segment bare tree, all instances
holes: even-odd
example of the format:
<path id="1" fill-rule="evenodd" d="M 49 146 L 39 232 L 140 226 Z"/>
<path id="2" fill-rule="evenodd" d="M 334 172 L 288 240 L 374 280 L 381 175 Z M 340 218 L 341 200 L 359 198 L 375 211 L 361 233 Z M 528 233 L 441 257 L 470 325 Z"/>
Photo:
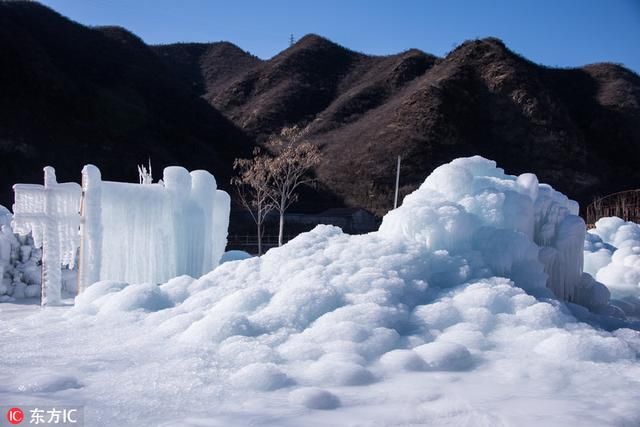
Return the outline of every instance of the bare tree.
<path id="1" fill-rule="evenodd" d="M 253 152 L 253 157 L 250 159 L 236 159 L 234 162 L 234 168 L 239 174 L 232 179 L 232 183 L 235 187 L 237 196 L 240 202 L 249 212 L 257 227 L 258 255 L 262 255 L 262 239 L 264 231 L 263 223 L 268 213 L 274 209 L 272 193 L 272 189 L 269 185 L 269 180 L 270 174 L 269 170 L 270 158 L 261 152 L 260 148 L 256 147 Z"/>
<path id="2" fill-rule="evenodd" d="M 298 199 L 298 190 L 301 185 L 310 183 L 316 180 L 310 174 L 310 170 L 320 162 L 321 156 L 318 147 L 308 142 L 301 142 L 307 133 L 297 126 L 283 128 L 280 133 L 269 138 L 267 146 L 272 155 L 267 159 L 268 181 L 269 190 L 268 195 L 279 213 L 279 230 L 278 243 L 281 247 L 283 243 L 284 214 L 290 205 Z"/>

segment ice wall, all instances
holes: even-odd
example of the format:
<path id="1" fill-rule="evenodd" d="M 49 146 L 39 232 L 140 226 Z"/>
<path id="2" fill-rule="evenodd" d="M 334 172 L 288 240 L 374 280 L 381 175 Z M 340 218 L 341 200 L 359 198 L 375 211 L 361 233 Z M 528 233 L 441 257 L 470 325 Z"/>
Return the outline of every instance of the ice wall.
<path id="1" fill-rule="evenodd" d="M 514 278 L 518 285 L 534 293 L 548 288 L 559 298 L 589 306 L 599 305 L 604 294 L 598 286 L 586 282 L 582 275 L 585 222 L 578 216 L 578 204 L 545 184 L 540 184 L 534 174 L 508 175 L 492 161 L 476 156 L 457 159 L 434 170 L 417 191 L 405 197 L 402 205 L 384 217 L 379 232 L 386 237 L 413 240 L 425 245 L 431 250 L 439 250 L 473 259 L 473 253 L 479 254 L 493 274 Z"/>
<path id="2" fill-rule="evenodd" d="M 101 182 L 101 257 L 99 261 L 100 279 L 127 280 L 132 283 L 159 282 L 164 277 L 176 271 L 177 259 L 168 255 L 175 246 L 173 216 L 171 215 L 169 202 L 164 188 L 158 184 L 145 185 L 110 182 Z"/>
<path id="3" fill-rule="evenodd" d="M 81 286 L 86 287 L 98 280 L 117 280 L 132 283 L 152 282 L 159 283 L 183 274 L 198 277 L 210 271 L 217 266 L 225 247 L 229 213 L 228 195 L 216 188 L 215 178 L 209 172 L 198 170 L 190 173 L 182 167 L 169 167 L 164 170 L 163 184 L 136 184 L 101 181 L 99 172 L 95 166 L 88 165 L 83 172 L 84 199 L 83 250 L 83 266 Z"/>
<path id="4" fill-rule="evenodd" d="M 100 280 L 116 280 L 138 283 L 150 282 L 159 283 L 183 274 L 198 277 L 216 268 L 225 249 L 229 216 L 229 196 L 217 188 L 215 179 L 210 173 L 201 170 L 190 172 L 180 167 L 169 167 L 165 169 L 162 183 L 135 184 L 103 181 L 99 169 L 91 164 L 82 169 L 82 188 L 74 183 L 57 184 L 53 168 L 45 167 L 45 185 L 15 184 L 14 231 L 22 235 L 32 234 L 36 247 L 43 247 L 42 292 L 43 304 L 58 304 L 61 296 L 61 265 L 73 266 L 79 252 L 80 264 L 78 282 L 80 290 Z M 4 274 L 4 246 L 4 242 L 0 246 L 0 273 Z"/>
<path id="5" fill-rule="evenodd" d="M 80 217 L 79 212 L 81 191 L 79 185 L 75 183 L 57 183 L 54 169 L 50 167 L 44 167 L 44 185 L 18 184 L 14 186 L 15 198 L 13 223 L 13 231 L 22 235 L 32 234 L 35 246 L 42 249 L 42 305 L 55 305 L 60 303 L 62 282 L 60 265 L 73 267 L 75 263 L 76 252 L 79 245 L 79 233 Z"/>

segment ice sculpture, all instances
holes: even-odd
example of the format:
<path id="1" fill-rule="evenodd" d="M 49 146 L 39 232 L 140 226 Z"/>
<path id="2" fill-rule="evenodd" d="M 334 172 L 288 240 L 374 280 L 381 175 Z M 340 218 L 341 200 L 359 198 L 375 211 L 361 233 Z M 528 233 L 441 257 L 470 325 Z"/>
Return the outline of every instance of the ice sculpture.
<path id="1" fill-rule="evenodd" d="M 198 170 L 190 173 L 184 168 L 175 166 L 164 168 L 163 183 L 136 184 L 102 181 L 99 168 L 88 164 L 83 170 L 83 188 L 84 192 L 80 284 L 81 289 L 99 280 L 114 280 L 136 283 L 150 282 L 159 283 L 183 274 L 198 277 L 214 269 L 218 264 L 226 243 L 229 211 L 228 195 L 217 189 L 215 178 L 208 171 Z M 220 199 L 219 193 L 224 193 L 227 199 Z"/>
<path id="2" fill-rule="evenodd" d="M 41 293 L 42 270 L 41 265 L 41 250 L 34 248 L 33 238 L 29 235 L 25 236 L 16 236 L 11 228 L 11 224 L 13 216 L 10 211 L 3 206 L 0 206 L 0 302 L 7 301 L 13 298 L 26 298 L 39 297 Z M 62 288 L 65 288 L 65 273 L 62 277 Z M 62 270 L 67 273 L 71 270 Z M 74 287 L 76 281 L 72 281 Z"/>
<path id="3" fill-rule="evenodd" d="M 73 266 L 78 248 L 80 263 L 78 278 L 80 291 L 99 280 L 114 280 L 136 283 L 150 282 L 159 283 L 183 274 L 199 277 L 217 266 L 226 246 L 229 217 L 229 196 L 217 188 L 215 179 L 209 172 L 198 170 L 190 173 L 182 167 L 169 167 L 164 170 L 163 182 L 154 184 L 148 181 L 138 184 L 103 181 L 99 169 L 91 164 L 82 169 L 82 188 L 76 183 L 57 184 L 53 168 L 45 167 L 45 185 L 15 184 L 14 231 L 20 234 L 33 233 L 36 246 L 43 247 L 43 304 L 57 304 L 60 300 L 60 264 Z"/>
<path id="4" fill-rule="evenodd" d="M 61 265 L 73 267 L 79 242 L 79 235 L 78 231 L 80 222 L 79 208 L 81 192 L 78 183 L 57 183 L 54 169 L 50 167 L 44 167 L 44 185 L 24 184 L 18 184 L 14 186 L 15 198 L 13 224 L 13 231 L 22 235 L 32 233 L 35 247 L 43 249 L 42 266 L 42 305 L 55 305 L 61 302 Z"/>

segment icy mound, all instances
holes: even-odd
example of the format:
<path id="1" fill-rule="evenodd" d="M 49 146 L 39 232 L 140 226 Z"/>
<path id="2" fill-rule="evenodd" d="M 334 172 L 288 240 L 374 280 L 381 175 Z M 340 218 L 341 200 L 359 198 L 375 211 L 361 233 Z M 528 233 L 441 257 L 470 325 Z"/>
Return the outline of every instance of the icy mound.
<path id="1" fill-rule="evenodd" d="M 461 158 L 439 167 L 430 175 L 419 189 L 406 197 L 401 207 L 387 214 L 380 228 L 380 233 L 387 238 L 411 240 L 424 245 L 431 251 L 443 250 L 452 255 L 461 255 L 470 260 L 478 256 L 489 273 L 512 278 L 516 284 L 534 294 L 543 295 L 545 287 L 551 289 L 558 298 L 595 308 L 606 306 L 608 298 L 602 287 L 582 275 L 585 226 L 578 214 L 578 204 L 545 184 L 539 184 L 535 174 L 523 174 L 517 177 L 508 175 L 492 161 L 477 156 L 470 158 Z"/>
<path id="2" fill-rule="evenodd" d="M 456 381 L 455 397 L 480 387 L 485 392 L 469 399 L 484 399 L 495 381 L 506 394 L 520 393 L 530 399 L 566 398 L 587 408 L 596 405 L 603 375 L 615 378 L 615 388 L 628 389 L 635 375 L 631 370 L 628 379 L 621 366 L 635 363 L 640 347 L 640 334 L 629 329 L 612 335 L 576 321 L 557 299 L 538 300 L 504 277 L 473 278 L 488 270 L 480 258 L 471 260 L 439 250 L 434 252 L 418 242 L 388 239 L 378 233 L 349 237 L 333 226 L 320 226 L 259 258 L 227 263 L 198 280 L 182 276 L 158 287 L 105 282 L 94 284 L 81 296 L 67 318 L 71 321 L 104 325 L 117 332 L 117 342 L 141 349 L 129 372 L 118 372 L 118 376 L 133 375 L 144 378 L 166 363 L 166 355 L 155 356 L 139 343 L 141 336 L 160 343 L 190 371 L 162 374 L 168 384 L 188 380 L 187 392 L 179 402 L 211 401 L 210 384 L 220 385 L 224 402 L 254 402 L 253 411 L 274 414 L 273 404 L 283 401 L 301 417 L 300 410 L 338 410 L 371 404 L 392 406 L 377 414 L 382 425 L 421 423 L 424 419 L 413 410 L 398 412 L 391 409 L 410 398 L 416 405 L 430 393 L 442 393 Z M 579 398 L 575 394 L 566 373 L 557 366 L 565 363 L 581 381 Z M 454 411 L 453 425 L 464 424 L 466 403 Z M 361 421 L 367 412 L 362 410 L 351 416 Z M 141 386 L 138 379 L 130 392 L 137 393 Z M 616 419 L 631 420 L 628 410 Z M 273 426 L 288 423 L 272 417 Z M 396 382 L 411 384 L 407 391 Z M 135 420 L 135 409 L 125 415 Z M 290 425 L 306 425 L 300 419 Z M 503 404 L 505 395 L 495 398 Z M 161 407 L 148 412 L 162 413 Z M 197 380 L 188 379 L 197 371 Z"/>
<path id="3" fill-rule="evenodd" d="M 629 329 L 608 333 L 578 322 L 552 293 L 597 307 L 606 306 L 609 291 L 582 272 L 583 222 L 575 216 L 577 205 L 530 175 L 510 177 L 488 160 L 476 157 L 455 161 L 436 170 L 419 190 L 406 198 L 402 207 L 386 215 L 379 232 L 350 237 L 334 226 L 319 226 L 260 257 L 225 263 L 198 280 L 182 275 L 162 285 L 97 282 L 80 295 L 66 320 L 83 324 L 108 325 L 122 345 L 140 347 L 140 361 L 132 361 L 136 378 L 145 377 L 143 366 L 154 372 L 167 355 L 153 356 L 139 340 L 156 340 L 182 362 L 195 357 L 198 377 L 184 392 L 185 401 L 207 401 L 210 384 L 218 384 L 225 391 L 213 395 L 226 402 L 258 400 L 260 410 L 283 401 L 300 409 L 343 411 L 365 404 L 360 396 L 367 390 L 369 402 L 394 402 L 391 408 L 401 408 L 407 395 L 418 406 L 453 387 L 452 383 L 474 377 L 482 390 L 474 399 L 483 400 L 489 392 L 502 407 L 506 397 L 487 390 L 497 381 L 505 393 L 521 393 L 534 401 L 562 396 L 583 408 L 600 407 L 602 379 L 621 389 L 633 388 L 635 370 L 627 375 L 622 367 L 635 363 L 640 349 L 640 334 Z M 419 424 L 428 418 L 438 425 L 439 415 L 390 410 L 379 414 L 382 424 Z M 462 407 L 441 407 L 447 422 L 460 426 L 469 415 Z M 623 402 L 614 415 L 619 423 L 639 420 Z M 414 390 L 397 394 L 406 375 Z M 571 366 L 572 373 L 559 372 L 559 365 Z M 391 393 L 383 384 L 396 384 Z M 455 393 L 475 393 L 462 388 Z"/>
<path id="4" fill-rule="evenodd" d="M 464 370 L 473 368 L 475 358 L 484 350 L 513 341 L 532 351 L 555 358 L 569 356 L 589 360 L 613 360 L 634 358 L 635 354 L 625 342 L 585 325 L 579 325 L 557 302 L 537 300 L 505 278 L 471 279 L 470 265 L 441 251 L 432 252 L 414 242 L 390 241 L 378 235 L 348 236 L 333 226 L 320 226 L 280 248 L 271 250 L 262 257 L 224 265 L 196 281 L 184 275 L 163 285 L 127 285 L 115 282 L 97 282 L 78 298 L 71 317 L 92 313 L 109 320 L 129 312 L 137 316 L 146 311 L 145 323 L 161 336 L 170 337 L 182 345 L 214 346 L 223 365 L 240 370 L 255 363 L 266 364 L 248 370 L 261 379 L 255 383 L 261 389 L 287 384 L 283 372 L 296 383 L 310 386 L 361 385 L 375 381 L 388 370 Z M 234 384 L 248 384 L 245 373 L 232 376 Z M 603 356 L 601 346 L 608 341 L 615 343 Z M 507 335 L 511 328 L 518 328 L 520 338 Z M 277 372 L 272 364 L 287 366 Z M 567 323 L 574 323 L 570 331 L 563 330 Z"/>
<path id="5" fill-rule="evenodd" d="M 589 230 L 584 246 L 585 271 L 607 286 L 611 292 L 613 298 L 618 299 L 614 303 L 622 309 L 625 313 L 640 316 L 640 225 L 615 217 L 598 219 L 595 229 Z"/>
<path id="6" fill-rule="evenodd" d="M 439 168 L 401 207 L 387 215 L 379 232 L 351 237 L 333 226 L 321 226 L 262 256 L 241 260 L 245 254 L 227 254 L 230 260 L 199 279 L 179 275 L 163 284 L 104 281 L 92 284 L 76 300 L 75 308 L 38 310 L 27 316 L 24 306 L 5 304 L 0 309 L 0 341 L 12 351 L 0 353 L 0 400 L 84 405 L 88 425 L 287 425 L 479 425 L 548 425 L 637 425 L 640 420 L 637 358 L 640 350 L 640 333 L 627 328 L 608 333 L 577 321 L 552 292 L 563 298 L 607 304 L 608 290 L 581 271 L 584 227 L 575 214 L 575 204 L 529 175 L 511 177 L 485 159 L 461 159 Z M 587 245 L 613 252 L 621 242 L 589 233 Z M 587 255 L 586 268 L 595 265 Z"/>

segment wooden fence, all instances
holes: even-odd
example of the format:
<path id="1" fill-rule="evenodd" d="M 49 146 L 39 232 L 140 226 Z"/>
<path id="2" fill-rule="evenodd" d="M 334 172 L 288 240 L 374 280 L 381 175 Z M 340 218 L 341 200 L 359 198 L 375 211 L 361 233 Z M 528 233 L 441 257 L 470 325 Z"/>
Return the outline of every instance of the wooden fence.
<path id="1" fill-rule="evenodd" d="M 605 217 L 616 216 L 627 221 L 640 222 L 640 189 L 636 190 L 629 190 L 615 193 L 597 198 L 586 208 L 587 224 L 594 224 L 600 218 Z"/>
<path id="2" fill-rule="evenodd" d="M 258 250 L 258 243 L 257 234 L 229 234 L 227 238 L 227 250 L 243 250 L 252 254 L 257 254 Z M 262 238 L 262 246 L 263 252 L 273 247 L 278 247 L 278 235 L 264 235 Z M 285 243 L 297 236 L 295 235 L 287 234 L 283 236 L 283 242 Z"/>

